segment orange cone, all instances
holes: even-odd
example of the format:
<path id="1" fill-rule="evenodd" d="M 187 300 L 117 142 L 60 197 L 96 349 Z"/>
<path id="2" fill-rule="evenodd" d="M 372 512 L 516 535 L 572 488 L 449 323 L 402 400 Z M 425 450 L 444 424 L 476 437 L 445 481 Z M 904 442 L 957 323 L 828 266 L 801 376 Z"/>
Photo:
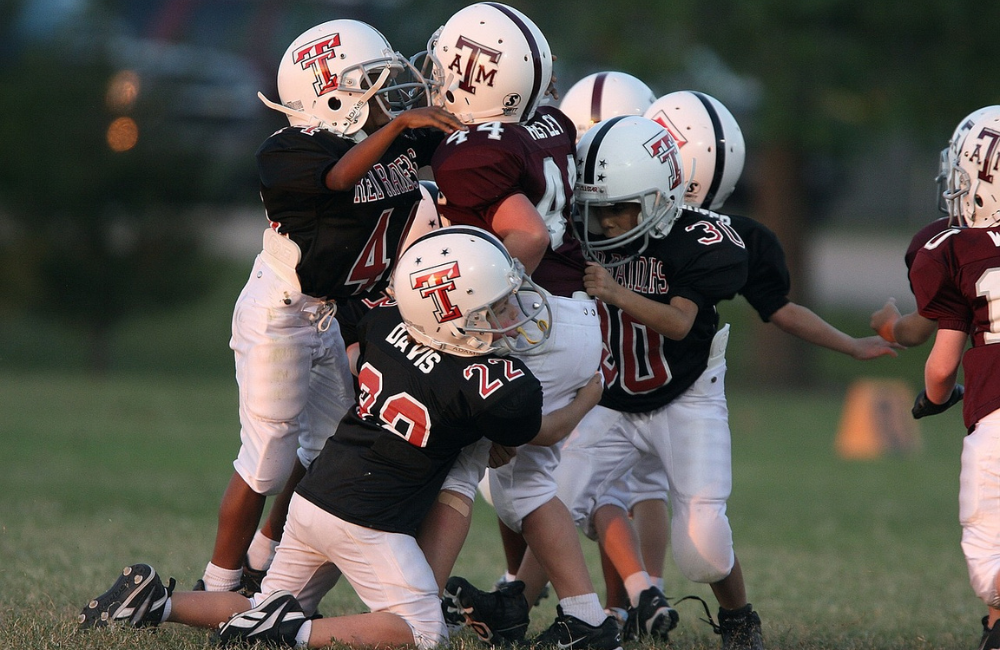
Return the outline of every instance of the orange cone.
<path id="1" fill-rule="evenodd" d="M 918 423 L 912 416 L 910 411 L 916 395 L 906 383 L 900 380 L 880 379 L 869 379 L 856 380 L 848 389 L 835 445 L 839 456 L 846 459 L 867 459 L 878 458 L 888 453 L 900 455 L 907 455 L 918 451 L 921 447 Z"/>

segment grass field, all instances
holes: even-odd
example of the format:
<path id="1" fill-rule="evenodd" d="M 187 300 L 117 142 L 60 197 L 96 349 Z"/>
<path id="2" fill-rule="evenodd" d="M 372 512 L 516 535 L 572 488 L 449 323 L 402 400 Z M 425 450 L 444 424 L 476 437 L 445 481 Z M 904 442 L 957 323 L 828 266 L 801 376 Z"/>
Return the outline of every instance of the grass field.
<path id="1" fill-rule="evenodd" d="M 235 387 L 230 379 L 158 378 L 142 375 L 96 380 L 83 376 L 0 373 L 0 394 L 4 395 L 2 453 L 0 457 L 0 648 L 194 648 L 206 645 L 208 633 L 170 625 L 156 633 L 126 632 L 75 633 L 75 617 L 85 602 L 109 586 L 123 565 L 145 560 L 186 587 L 199 577 L 214 538 L 215 510 L 229 473 L 236 442 Z M 891 457 L 865 462 L 838 460 L 833 450 L 843 395 L 773 394 L 731 390 L 735 485 L 730 514 L 752 601 L 761 613 L 770 648 L 974 648 L 983 608 L 971 594 L 959 545 L 956 496 L 962 430 L 957 410 L 921 422 L 923 451 L 909 458 Z M 503 570 L 492 512 L 480 503 L 476 523 L 455 572 L 485 586 Z M 701 607 L 690 600 L 679 605 L 682 620 L 672 643 L 677 649 L 716 648 L 718 641 L 703 622 Z M 681 579 L 668 560 L 667 594 L 675 599 L 690 593 L 704 597 L 716 611 L 708 588 Z M 347 585 L 339 585 L 320 607 L 325 614 L 358 611 L 360 605 Z M 533 616 L 532 630 L 543 628 L 555 613 L 551 598 Z M 592 544 L 584 543 L 593 568 L 598 570 Z M 474 647 L 477 643 L 463 635 L 458 644 Z M 599 592 L 604 585 L 594 572 Z"/>
<path id="2" fill-rule="evenodd" d="M 85 602 L 108 587 L 124 565 L 146 560 L 187 588 L 200 576 L 214 541 L 216 511 L 237 446 L 236 391 L 228 342 L 230 313 L 246 269 L 226 269 L 213 293 L 172 314 L 151 313 L 123 325 L 112 344 L 111 373 L 99 379 L 83 372 L 84 340 L 50 322 L 0 321 L 0 649 L 190 649 L 207 647 L 209 633 L 170 625 L 158 631 L 75 633 L 76 616 Z M 957 486 L 962 433 L 960 410 L 919 421 L 924 449 L 916 455 L 861 462 L 838 460 L 833 448 L 848 383 L 859 376 L 900 376 L 916 388 L 927 349 L 908 351 L 899 358 L 859 364 L 834 353 L 815 351 L 816 381 L 809 392 L 762 392 L 744 352 L 753 345 L 742 337 L 748 308 L 728 303 L 722 317 L 734 324 L 728 381 L 733 433 L 735 486 L 729 512 L 752 603 L 761 612 L 768 648 L 869 649 L 974 649 L 984 606 L 972 595 L 959 545 Z M 455 571 L 480 585 L 490 585 L 504 568 L 492 510 L 479 503 L 474 527 Z M 681 623 L 671 639 L 678 650 L 719 647 L 696 602 L 680 603 Z M 668 559 L 667 593 L 673 600 L 692 593 L 716 608 L 708 587 L 684 581 Z M 362 610 L 345 583 L 327 597 L 320 610 L 328 615 Z M 847 331 L 864 335 L 868 315 L 825 315 Z M 544 628 L 555 614 L 550 598 L 532 615 L 532 634 Z M 598 593 L 604 592 L 593 544 L 584 541 Z M 459 649 L 480 647 L 466 632 L 455 643 Z"/>

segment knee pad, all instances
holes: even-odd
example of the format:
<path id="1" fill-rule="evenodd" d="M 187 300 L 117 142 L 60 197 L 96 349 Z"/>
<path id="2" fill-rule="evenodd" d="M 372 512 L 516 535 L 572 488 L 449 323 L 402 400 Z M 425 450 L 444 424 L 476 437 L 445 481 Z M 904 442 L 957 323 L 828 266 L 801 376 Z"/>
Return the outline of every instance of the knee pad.
<path id="1" fill-rule="evenodd" d="M 710 584 L 720 581 L 729 575 L 735 563 L 731 528 L 725 513 L 725 503 L 704 502 L 679 505 L 674 503 L 674 513 L 671 523 L 671 540 L 674 559 L 681 573 L 688 579 L 694 582 Z"/>
<path id="2" fill-rule="evenodd" d="M 444 620 L 439 600 L 435 599 L 436 612 L 429 611 L 405 617 L 404 620 L 410 628 L 414 638 L 416 649 L 421 650 L 428 650 L 445 645 L 449 637 L 447 627 Z"/>
<path id="3" fill-rule="evenodd" d="M 967 563 L 970 579 L 970 583 L 976 596 L 989 607 L 1000 608 L 1000 593 L 997 586 L 997 579 L 1000 572 L 1000 558 L 996 557 L 972 558 L 967 558 Z"/>
<path id="4" fill-rule="evenodd" d="M 299 417 L 306 405 L 309 393 L 311 351 L 302 345 L 275 342 L 255 346 L 250 352 L 244 377 L 245 387 L 245 406 L 251 415 L 262 420 L 277 422 L 292 421 Z"/>

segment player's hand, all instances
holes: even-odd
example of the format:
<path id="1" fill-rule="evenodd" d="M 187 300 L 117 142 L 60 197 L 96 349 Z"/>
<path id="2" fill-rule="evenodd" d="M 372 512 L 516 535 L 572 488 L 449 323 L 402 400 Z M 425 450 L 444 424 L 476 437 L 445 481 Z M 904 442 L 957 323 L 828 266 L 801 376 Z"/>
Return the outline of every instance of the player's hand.
<path id="1" fill-rule="evenodd" d="M 922 390 L 917 397 L 911 411 L 912 415 L 916 420 L 926 416 L 935 415 L 945 411 L 955 404 L 962 400 L 964 395 L 964 386 L 957 383 L 947 401 L 943 404 L 937 404 L 929 400 L 926 394 L 926 390 Z"/>
<path id="2" fill-rule="evenodd" d="M 589 295 L 609 304 L 616 304 L 615 297 L 623 288 L 619 285 L 605 268 L 595 262 L 588 262 L 585 271 L 583 280 L 585 290 Z"/>
<path id="3" fill-rule="evenodd" d="M 889 298 L 883 307 L 872 314 L 870 324 L 871 328 L 882 338 L 891 343 L 897 342 L 893 333 L 893 328 L 896 322 L 901 316 L 901 314 L 896 306 L 895 298 Z"/>
<path id="4" fill-rule="evenodd" d="M 603 394 L 604 384 L 603 379 L 603 375 L 599 369 L 587 384 L 580 388 L 577 393 L 575 400 L 580 400 L 585 404 L 588 410 L 598 404 Z"/>
<path id="5" fill-rule="evenodd" d="M 551 58 L 553 65 L 553 70 L 545 95 L 551 97 L 553 101 L 558 101 L 560 97 L 557 87 L 557 78 L 554 69 L 554 65 L 557 59 L 556 55 L 553 54 Z"/>
<path id="6" fill-rule="evenodd" d="M 401 122 L 403 127 L 412 129 L 428 127 L 435 128 L 449 134 L 462 130 L 467 130 L 467 126 L 460 121 L 455 115 L 440 107 L 430 106 L 407 110 L 399 114 L 395 119 Z"/>
<path id="7" fill-rule="evenodd" d="M 490 449 L 488 466 L 494 469 L 498 468 L 510 462 L 517 455 L 517 448 L 500 445 L 496 443 L 492 443 Z"/>
<path id="8" fill-rule="evenodd" d="M 897 350 L 905 349 L 905 347 L 897 343 L 890 342 L 879 336 L 871 336 L 855 339 L 852 354 L 853 358 L 859 360 L 869 360 L 884 356 L 898 357 Z"/>

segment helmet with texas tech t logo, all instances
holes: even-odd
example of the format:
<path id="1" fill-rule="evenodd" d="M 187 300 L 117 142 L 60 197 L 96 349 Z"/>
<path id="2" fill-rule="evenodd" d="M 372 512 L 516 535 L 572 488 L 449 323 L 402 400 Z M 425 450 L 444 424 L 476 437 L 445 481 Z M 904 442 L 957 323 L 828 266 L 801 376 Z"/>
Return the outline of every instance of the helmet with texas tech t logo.
<path id="1" fill-rule="evenodd" d="M 608 267 L 617 266 L 637 257 L 647 248 L 650 238 L 665 238 L 682 210 L 684 186 L 680 155 L 675 140 L 663 126 L 647 117 L 629 115 L 614 117 L 598 123 L 584 135 L 577 147 L 577 177 L 573 195 L 577 208 L 575 227 L 586 257 Z M 604 238 L 602 227 L 592 208 L 615 205 L 621 203 L 635 203 L 639 205 L 636 225 L 620 235 Z M 611 264 L 598 253 L 606 251 L 628 255 Z"/>
<path id="2" fill-rule="evenodd" d="M 732 113 L 718 100 L 702 92 L 684 90 L 670 93 L 656 100 L 643 114 L 664 126 L 677 141 L 684 167 L 684 175 L 688 184 L 684 199 L 685 203 L 696 208 L 718 211 L 734 191 L 743 171 L 745 159 L 745 141 L 741 130 Z"/>
<path id="3" fill-rule="evenodd" d="M 550 308 L 542 292 L 528 279 L 520 262 L 510 256 L 499 239 L 481 229 L 469 226 L 452 226 L 433 231 L 416 240 L 398 259 L 391 289 L 408 332 L 419 343 L 458 356 L 475 356 L 490 353 L 521 352 L 539 346 L 548 338 L 551 322 Z"/>
<path id="4" fill-rule="evenodd" d="M 433 65 L 433 103 L 444 107 L 469 125 L 496 121 L 515 123 L 530 120 L 549 86 L 552 75 L 552 58 L 548 43 L 541 31 L 527 16 L 509 6 L 494 2 L 480 2 L 456 12 L 432 37 L 428 45 L 428 53 Z"/>
<path id="5" fill-rule="evenodd" d="M 331 130 L 339 135 L 350 136 L 362 129 L 370 112 L 369 98 L 375 97 L 383 111 L 391 116 L 419 102 L 427 103 L 426 84 L 412 65 L 391 47 L 383 35 L 370 25 L 357 20 L 339 19 L 319 24 L 302 33 L 288 47 L 279 64 L 277 84 L 281 104 L 273 103 L 258 92 L 258 97 L 270 108 L 286 114 L 292 126 L 314 126 Z"/>

